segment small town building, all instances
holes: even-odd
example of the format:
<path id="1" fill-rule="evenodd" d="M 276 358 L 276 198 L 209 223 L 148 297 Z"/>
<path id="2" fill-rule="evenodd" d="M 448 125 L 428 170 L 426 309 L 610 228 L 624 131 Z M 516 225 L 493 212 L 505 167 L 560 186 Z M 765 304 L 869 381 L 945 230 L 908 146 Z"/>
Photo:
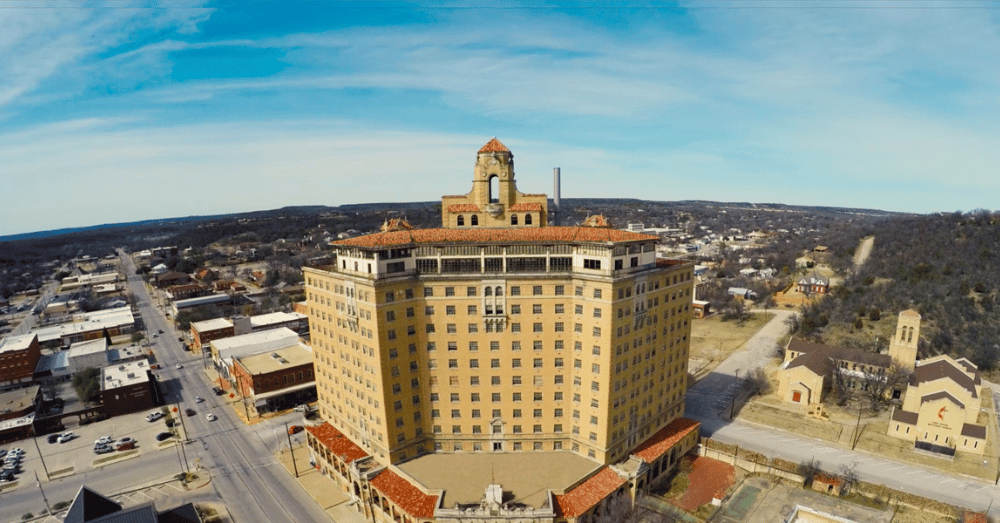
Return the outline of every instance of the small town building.
<path id="1" fill-rule="evenodd" d="M 130 306 L 124 306 L 115 308 L 77 314 L 73 317 L 72 321 L 41 328 L 36 331 L 40 344 L 47 347 L 68 347 L 74 343 L 102 338 L 108 335 L 112 337 L 132 333 L 135 325 L 135 319 Z"/>
<path id="2" fill-rule="evenodd" d="M 33 385 L 27 387 L 0 392 L 0 442 L 17 440 L 32 436 L 33 431 L 33 423 L 38 412 L 41 407 L 42 399 L 39 385 Z"/>
<path id="3" fill-rule="evenodd" d="M 818 294 L 828 294 L 830 287 L 830 281 L 829 279 L 814 272 L 807 276 L 800 278 L 797 283 L 797 291 L 801 293 L 809 295 Z"/>
<path id="4" fill-rule="evenodd" d="M 227 294 L 212 294 L 210 295 L 174 301 L 171 306 L 173 314 L 176 316 L 180 312 L 202 306 L 225 304 L 232 303 L 233 297 Z"/>
<path id="5" fill-rule="evenodd" d="M 191 341 L 191 350 L 200 350 L 214 340 L 231 337 L 235 335 L 234 326 L 228 319 L 222 318 L 216 318 L 208 320 L 190 323 Z"/>
<path id="6" fill-rule="evenodd" d="M 0 390 L 26 386 L 33 381 L 35 371 L 41 354 L 41 350 L 37 334 L 31 333 L 23 335 L 10 336 L 0 341 Z"/>
<path id="7" fill-rule="evenodd" d="M 63 523 L 201 523 L 202 521 L 194 504 L 189 503 L 164 511 L 158 511 L 155 506 L 155 502 L 147 502 L 125 508 L 122 504 L 104 496 L 84 485 L 79 490 L 66 513 Z"/>
<path id="8" fill-rule="evenodd" d="M 315 401 L 316 393 L 312 349 L 295 339 L 293 345 L 257 354 L 234 357 L 232 368 L 233 382 L 250 411 L 254 414 L 264 411 L 273 411 L 304 403 Z"/>
<path id="9" fill-rule="evenodd" d="M 210 341 L 209 345 L 211 357 L 221 377 L 232 382 L 233 378 L 233 358 L 269 352 L 299 344 L 299 337 L 294 331 L 285 328 L 263 331 Z"/>
<path id="10" fill-rule="evenodd" d="M 143 359 L 138 361 L 116 365 L 103 367 L 101 374 L 101 397 L 105 414 L 111 417 L 149 409 L 161 404 L 162 400 L 157 389 L 147 360 Z"/>

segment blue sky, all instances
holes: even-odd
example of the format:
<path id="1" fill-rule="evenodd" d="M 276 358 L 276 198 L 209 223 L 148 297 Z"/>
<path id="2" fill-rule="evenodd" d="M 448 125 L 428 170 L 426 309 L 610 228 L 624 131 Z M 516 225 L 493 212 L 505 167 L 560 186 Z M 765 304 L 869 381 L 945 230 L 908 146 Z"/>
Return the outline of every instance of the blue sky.
<path id="1" fill-rule="evenodd" d="M 3 185 L 0 234 L 167 217 L 247 211 L 286 206 L 429 200 L 469 190 L 475 150 L 495 135 L 514 151 L 520 190 L 551 193 L 551 169 L 563 168 L 563 197 L 629 197 L 662 200 L 698 199 L 860 207 L 913 212 L 996 209 L 1000 188 L 1000 10 L 983 1 L 851 2 L 804 0 L 685 2 L 216 2 L 104 3 L 9 0 L 0 7 L 0 174 Z"/>

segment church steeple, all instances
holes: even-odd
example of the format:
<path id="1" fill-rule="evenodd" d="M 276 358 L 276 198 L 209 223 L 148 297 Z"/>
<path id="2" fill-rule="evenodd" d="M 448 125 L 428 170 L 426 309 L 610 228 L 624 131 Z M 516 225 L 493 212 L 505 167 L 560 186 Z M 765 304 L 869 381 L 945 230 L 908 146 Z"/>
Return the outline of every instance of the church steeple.
<path id="1" fill-rule="evenodd" d="M 921 316 L 918 312 L 908 309 L 899 313 L 896 332 L 890 342 L 889 353 L 893 361 L 911 371 L 914 370 L 918 346 Z"/>

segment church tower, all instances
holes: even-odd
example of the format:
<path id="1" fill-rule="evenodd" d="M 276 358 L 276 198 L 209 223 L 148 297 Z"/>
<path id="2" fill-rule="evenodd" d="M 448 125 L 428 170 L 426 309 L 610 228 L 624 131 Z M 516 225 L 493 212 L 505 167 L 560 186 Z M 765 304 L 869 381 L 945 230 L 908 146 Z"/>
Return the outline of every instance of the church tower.
<path id="1" fill-rule="evenodd" d="M 915 365 L 919 336 L 921 316 L 915 310 L 909 309 L 899 313 L 896 332 L 890 343 L 889 354 L 894 362 L 895 362 L 913 372 Z"/>
<path id="2" fill-rule="evenodd" d="M 514 178 L 514 155 L 499 139 L 493 138 L 477 152 L 472 191 L 465 195 L 442 197 L 442 228 L 474 228 L 541 227 L 546 225 L 547 215 L 547 196 L 543 194 L 524 194 L 517 190 Z"/>

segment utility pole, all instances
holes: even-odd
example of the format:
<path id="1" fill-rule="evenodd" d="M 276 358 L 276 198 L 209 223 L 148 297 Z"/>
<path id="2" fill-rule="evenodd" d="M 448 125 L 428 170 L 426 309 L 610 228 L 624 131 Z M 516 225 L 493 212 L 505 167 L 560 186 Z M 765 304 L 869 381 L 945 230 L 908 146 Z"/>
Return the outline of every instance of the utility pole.
<path id="1" fill-rule="evenodd" d="M 854 450 L 858 441 L 859 441 L 860 437 L 859 428 L 860 430 L 860 422 L 863 406 L 863 405 L 859 400 L 859 409 L 858 416 L 856 424 L 855 432 L 855 436 L 852 443 L 852 450 Z"/>
<path id="2" fill-rule="evenodd" d="M 46 507 L 47 513 L 51 516 L 52 512 L 47 499 L 45 495 L 44 491 L 41 486 L 39 479 L 37 475 L 37 471 L 34 472 L 36 479 L 36 484 L 39 489 Z"/>
<path id="3" fill-rule="evenodd" d="M 47 467 L 44 461 L 44 457 L 43 457 L 37 442 L 37 435 L 32 438 L 35 444 L 41 462 L 48 482 L 52 480 L 47 470 Z M 37 477 L 37 471 L 36 474 Z"/>
<path id="4" fill-rule="evenodd" d="M 299 473 L 298 473 L 294 455 L 294 451 L 292 446 L 291 435 L 288 430 L 288 422 L 285 422 L 285 430 L 288 441 L 291 458 L 292 463 L 296 478 L 299 477 Z"/>

